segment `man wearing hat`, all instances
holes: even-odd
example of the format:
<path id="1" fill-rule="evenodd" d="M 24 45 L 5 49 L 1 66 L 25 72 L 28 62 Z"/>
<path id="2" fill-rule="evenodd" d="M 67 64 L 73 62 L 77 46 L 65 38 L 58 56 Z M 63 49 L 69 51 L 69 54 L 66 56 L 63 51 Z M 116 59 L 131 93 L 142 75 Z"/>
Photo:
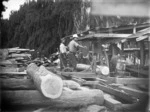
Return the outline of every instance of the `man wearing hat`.
<path id="1" fill-rule="evenodd" d="M 74 34 L 71 41 L 70 41 L 68 45 L 69 51 L 68 57 L 69 59 L 70 66 L 74 68 L 75 71 L 76 69 L 77 61 L 76 56 L 75 56 L 78 49 L 79 48 L 86 48 L 86 46 L 83 46 L 77 43 L 77 41 L 78 35 L 76 34 Z"/>

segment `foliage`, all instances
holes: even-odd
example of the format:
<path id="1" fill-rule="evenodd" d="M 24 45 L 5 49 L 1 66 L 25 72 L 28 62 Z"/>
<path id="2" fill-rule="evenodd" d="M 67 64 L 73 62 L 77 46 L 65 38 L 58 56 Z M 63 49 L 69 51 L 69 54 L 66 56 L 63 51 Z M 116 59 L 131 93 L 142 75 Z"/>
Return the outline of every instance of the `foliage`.
<path id="1" fill-rule="evenodd" d="M 23 48 L 27 48 L 34 49 L 40 52 L 46 56 L 48 56 L 52 53 L 56 52 L 58 47 L 59 47 L 60 42 L 60 38 L 65 37 L 63 36 L 71 35 L 75 33 L 78 33 L 87 29 L 87 25 L 91 28 L 97 27 L 97 26 L 101 27 L 116 26 L 129 24 L 135 22 L 141 23 L 146 20 L 144 19 L 135 18 L 111 17 L 95 16 L 87 14 L 86 9 L 90 6 L 90 2 L 84 2 L 81 0 L 60 0 L 62 1 L 57 0 L 54 2 L 51 0 L 40 0 L 34 1 L 35 0 L 27 2 L 25 4 L 21 6 L 20 10 L 18 11 L 11 12 L 11 14 L 9 20 L 3 20 L 2 23 L 2 29 L 3 27 L 2 33 L 3 39 L 2 41 L 4 42 L 3 47 L 16 47 L 18 46 Z"/>

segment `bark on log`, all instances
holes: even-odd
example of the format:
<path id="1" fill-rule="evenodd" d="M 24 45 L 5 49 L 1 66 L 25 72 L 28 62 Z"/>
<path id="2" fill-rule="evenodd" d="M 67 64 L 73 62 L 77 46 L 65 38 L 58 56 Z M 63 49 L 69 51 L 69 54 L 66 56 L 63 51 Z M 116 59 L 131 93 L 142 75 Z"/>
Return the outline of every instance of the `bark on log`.
<path id="1" fill-rule="evenodd" d="M 67 87 L 71 89 L 79 89 L 80 88 L 80 84 L 74 81 L 70 80 L 63 80 L 63 83 L 64 87 Z"/>
<path id="2" fill-rule="evenodd" d="M 109 68 L 106 66 L 99 66 L 97 65 L 96 69 L 96 73 L 99 73 L 103 75 L 108 75 L 109 73 Z M 91 65 L 81 64 L 77 64 L 77 67 L 75 67 L 79 70 L 89 70 L 87 69 L 92 70 L 91 66 L 90 68 Z"/>
<path id="3" fill-rule="evenodd" d="M 13 67 L 0 67 L 0 71 L 3 73 L 4 72 L 10 72 L 8 73 L 13 72 L 19 72 L 19 68 Z"/>
<path id="4" fill-rule="evenodd" d="M 3 91 L 1 92 L 2 100 L 1 99 L 3 105 L 14 107 L 19 106 L 32 106 L 45 107 L 49 106 L 50 107 L 62 107 L 60 108 L 72 107 L 85 106 L 91 104 L 103 105 L 104 101 L 103 91 L 94 89 L 92 90 L 75 90 L 69 91 L 63 90 L 63 92 L 61 96 L 59 98 L 55 99 L 51 99 L 47 98 L 40 94 L 40 92 L 36 90 L 28 90 L 10 91 Z"/>
<path id="5" fill-rule="evenodd" d="M 36 89 L 35 85 L 34 85 L 32 80 L 30 79 L 20 79 L 10 78 L 8 79 L 0 79 L 1 89 L 4 90 L 36 90 Z"/>
<path id="6" fill-rule="evenodd" d="M 33 80 L 35 85 L 40 92 L 46 97 L 54 99 L 60 97 L 60 96 L 62 93 L 63 86 L 63 82 L 62 79 L 55 74 L 49 71 L 43 66 L 37 67 L 36 64 L 32 63 L 29 65 L 28 65 L 27 69 L 27 73 Z"/>

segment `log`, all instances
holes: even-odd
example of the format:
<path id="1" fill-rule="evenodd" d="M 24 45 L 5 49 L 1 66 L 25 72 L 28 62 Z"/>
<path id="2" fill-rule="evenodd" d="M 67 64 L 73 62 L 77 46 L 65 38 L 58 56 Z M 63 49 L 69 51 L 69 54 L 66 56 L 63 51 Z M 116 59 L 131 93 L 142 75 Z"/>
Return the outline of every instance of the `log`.
<path id="1" fill-rule="evenodd" d="M 90 106 L 81 108 L 79 112 L 106 112 L 106 107 L 97 105 L 88 105 Z"/>
<path id="2" fill-rule="evenodd" d="M 30 79 L 20 79 L 10 78 L 8 79 L 0 79 L 1 89 L 4 90 L 36 90 L 36 89 L 35 85 L 34 85 L 32 80 Z"/>
<path id="3" fill-rule="evenodd" d="M 28 90 L 10 91 L 1 91 L 2 101 L 1 99 L 2 105 L 2 107 L 5 106 L 3 107 L 7 106 L 12 107 L 17 109 L 17 107 L 32 106 L 37 106 L 38 108 L 43 107 L 48 107 L 46 106 L 53 107 L 66 108 L 73 107 L 86 106 L 92 104 L 103 105 L 104 101 L 104 99 L 103 92 L 100 90 L 93 89 L 91 90 L 81 90 L 69 91 L 63 90 L 62 94 L 59 98 L 55 99 L 52 99 L 44 97 L 39 91 L 35 90 Z"/>
<path id="4" fill-rule="evenodd" d="M 10 78 L 8 79 L 0 79 L 1 89 L 4 90 L 36 90 L 36 88 L 34 84 L 32 79 L 22 79 Z M 66 87 L 72 89 L 80 89 L 82 88 L 79 83 L 76 82 L 71 80 L 63 80 L 63 87 Z"/>
<path id="5" fill-rule="evenodd" d="M 27 73 L 33 80 L 35 85 L 40 92 L 46 97 L 53 99 L 60 97 L 60 96 L 62 93 L 63 86 L 63 82 L 62 79 L 55 74 L 49 71 L 43 66 L 37 67 L 36 64 L 32 63 L 31 64 L 27 66 Z"/>
<path id="6" fill-rule="evenodd" d="M 66 87 L 67 87 L 71 89 L 79 89 L 80 88 L 80 84 L 77 83 L 77 82 L 70 80 L 63 80 L 63 86 Z"/>
<path id="7" fill-rule="evenodd" d="M 34 84 L 32 79 L 21 79 L 11 78 L 7 79 L 3 78 L 5 79 L 0 79 L 1 89 L 4 90 L 36 90 L 36 88 Z M 83 87 L 81 87 L 80 84 L 74 81 L 70 80 L 63 80 L 63 88 L 65 87 L 69 88 L 73 90 L 84 90 L 89 88 Z"/>
<path id="8" fill-rule="evenodd" d="M 72 77 L 73 76 L 81 78 L 96 78 L 98 76 L 94 73 L 88 72 L 62 72 L 57 74 L 60 74 L 67 77 Z"/>
<path id="9" fill-rule="evenodd" d="M 99 73 L 103 75 L 108 75 L 109 73 L 109 68 L 106 66 L 99 66 L 97 65 L 96 69 L 96 73 Z M 92 70 L 91 65 L 81 64 L 77 64 L 77 68 L 76 66 L 77 70 L 88 70 L 86 69 Z"/>

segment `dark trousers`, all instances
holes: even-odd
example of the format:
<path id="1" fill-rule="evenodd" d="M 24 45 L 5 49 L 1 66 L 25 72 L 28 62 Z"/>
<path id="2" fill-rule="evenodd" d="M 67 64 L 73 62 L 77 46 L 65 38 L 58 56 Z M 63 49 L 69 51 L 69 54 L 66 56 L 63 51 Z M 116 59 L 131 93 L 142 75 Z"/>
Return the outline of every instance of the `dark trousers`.
<path id="1" fill-rule="evenodd" d="M 60 53 L 60 68 L 62 69 L 66 67 L 67 67 L 67 59 L 66 61 L 67 58 L 66 53 Z"/>
<path id="2" fill-rule="evenodd" d="M 70 67 L 71 67 L 75 68 L 73 69 L 76 70 L 77 62 L 77 60 L 75 54 L 76 53 L 70 52 L 68 54 L 69 63 Z"/>

